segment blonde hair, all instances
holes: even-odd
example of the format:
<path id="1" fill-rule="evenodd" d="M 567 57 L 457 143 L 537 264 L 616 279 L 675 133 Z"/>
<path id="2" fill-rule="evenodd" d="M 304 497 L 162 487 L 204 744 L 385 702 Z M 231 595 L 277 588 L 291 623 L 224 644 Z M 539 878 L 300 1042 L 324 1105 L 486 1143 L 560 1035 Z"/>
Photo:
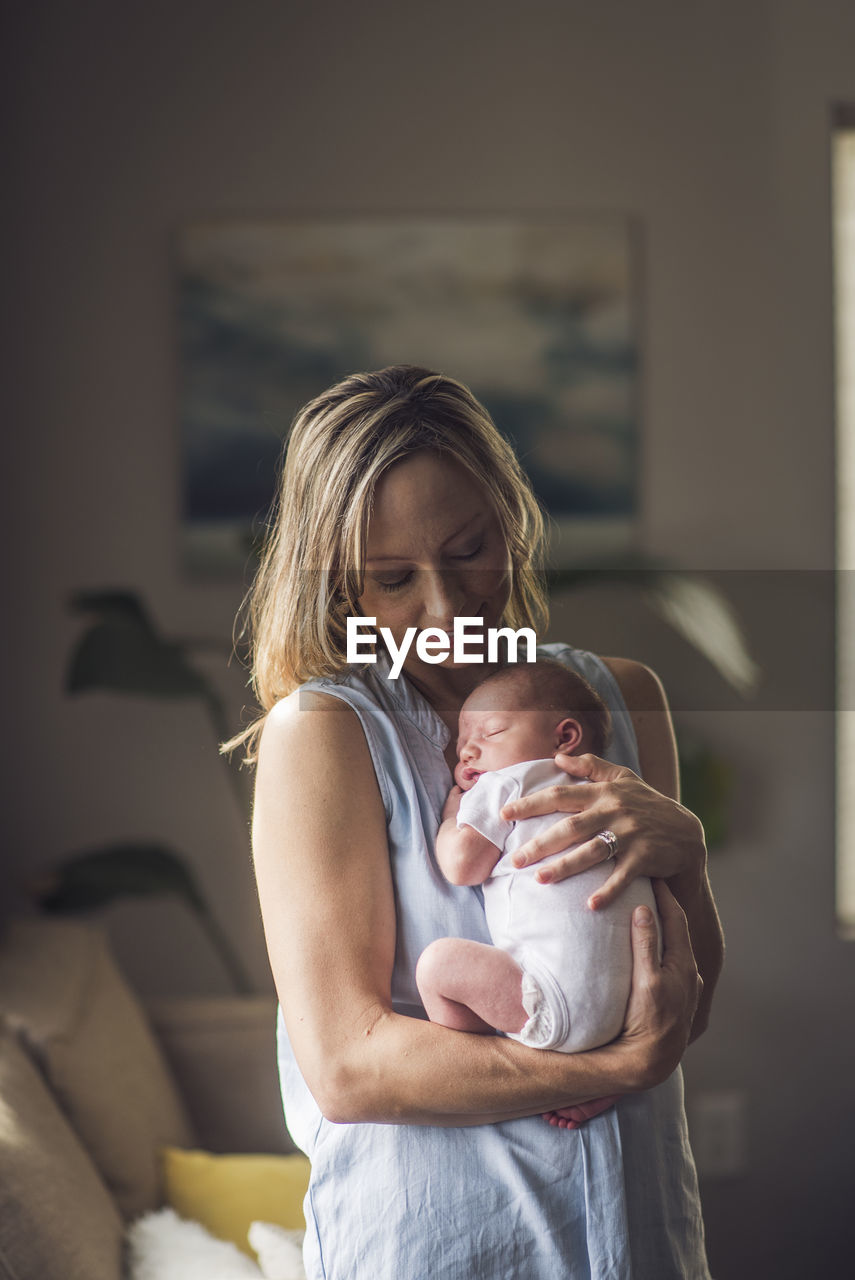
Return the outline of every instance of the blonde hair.
<path id="1" fill-rule="evenodd" d="M 272 511 L 259 569 L 238 616 L 249 614 L 238 635 L 251 634 L 251 686 L 263 714 L 221 748 L 225 753 L 247 741 L 246 763 L 254 763 L 257 738 L 267 712 L 279 700 L 313 677 L 337 675 L 346 669 L 346 618 L 359 612 L 368 524 L 378 480 L 389 467 L 418 450 L 429 450 L 459 462 L 486 491 L 493 504 L 511 559 L 511 590 L 502 623 L 515 629 L 528 625 L 537 632 L 546 626 L 548 612 L 541 570 L 544 533 L 543 516 L 513 449 L 499 432 L 486 408 L 459 381 L 417 366 L 397 365 L 379 371 L 352 374 L 305 405 L 295 418 L 287 442 L 277 500 Z"/>

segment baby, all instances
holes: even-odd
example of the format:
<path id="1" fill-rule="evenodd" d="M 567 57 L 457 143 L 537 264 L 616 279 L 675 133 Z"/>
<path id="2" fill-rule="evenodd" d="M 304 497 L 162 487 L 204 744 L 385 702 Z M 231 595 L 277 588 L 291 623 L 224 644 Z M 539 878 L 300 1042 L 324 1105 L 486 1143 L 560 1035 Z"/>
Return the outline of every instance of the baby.
<path id="1" fill-rule="evenodd" d="M 630 989 L 632 966 L 630 923 L 634 907 L 644 903 L 658 916 L 650 879 L 636 878 L 608 908 L 592 911 L 586 902 L 611 874 L 609 841 L 603 840 L 604 860 L 598 865 L 556 883 L 540 883 L 536 874 L 549 860 L 519 869 L 513 863 L 514 852 L 543 828 L 555 824 L 554 813 L 513 822 L 500 819 L 500 809 L 512 800 L 553 784 L 571 785 L 575 781 L 554 763 L 555 754 L 603 753 L 610 727 L 609 710 L 585 680 L 562 664 L 546 659 L 535 664 L 509 667 L 489 677 L 469 696 L 460 711 L 456 783 L 446 803 L 436 842 L 436 857 L 447 880 L 459 885 L 483 884 L 487 922 L 494 946 L 459 938 L 438 938 L 423 951 L 416 969 L 417 984 L 430 1020 L 456 1029 L 484 1032 L 496 1029 L 527 1045 L 576 1053 L 608 1042 L 621 1032 Z"/>

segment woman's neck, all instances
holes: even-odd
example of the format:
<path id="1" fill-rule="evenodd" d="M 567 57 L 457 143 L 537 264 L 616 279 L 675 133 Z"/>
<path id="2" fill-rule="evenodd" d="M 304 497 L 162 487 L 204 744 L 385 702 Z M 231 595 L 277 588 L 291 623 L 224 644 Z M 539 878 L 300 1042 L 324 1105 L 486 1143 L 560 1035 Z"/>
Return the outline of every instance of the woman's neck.
<path id="1" fill-rule="evenodd" d="M 476 664 L 452 668 L 415 662 L 411 665 L 405 665 L 404 673 L 411 684 L 428 702 L 448 727 L 455 739 L 457 734 L 457 723 L 461 706 L 467 697 L 481 681 L 498 669 L 500 664 Z"/>

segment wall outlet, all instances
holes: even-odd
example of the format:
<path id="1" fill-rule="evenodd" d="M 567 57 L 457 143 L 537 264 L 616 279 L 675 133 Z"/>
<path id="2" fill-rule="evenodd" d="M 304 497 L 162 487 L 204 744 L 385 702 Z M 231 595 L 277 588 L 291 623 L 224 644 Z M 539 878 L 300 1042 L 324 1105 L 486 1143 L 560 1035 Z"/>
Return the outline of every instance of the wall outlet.
<path id="1" fill-rule="evenodd" d="M 700 1092 L 689 1102 L 688 1113 L 691 1143 L 699 1176 L 722 1178 L 744 1175 L 748 1169 L 747 1140 L 747 1095 L 742 1089 L 728 1089 Z"/>

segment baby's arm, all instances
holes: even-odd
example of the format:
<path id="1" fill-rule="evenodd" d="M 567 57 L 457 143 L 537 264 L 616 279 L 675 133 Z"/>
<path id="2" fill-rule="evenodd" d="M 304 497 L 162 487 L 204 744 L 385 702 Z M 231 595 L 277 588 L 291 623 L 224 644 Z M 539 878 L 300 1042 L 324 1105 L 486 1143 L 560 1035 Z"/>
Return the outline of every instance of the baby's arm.
<path id="1" fill-rule="evenodd" d="M 442 820 L 436 839 L 436 856 L 441 870 L 450 883 L 457 885 L 474 885 L 483 883 L 489 876 L 501 856 L 502 850 L 470 826 L 457 827 L 457 815 L 463 793 L 461 788 L 455 785 L 450 792 L 443 809 Z"/>

